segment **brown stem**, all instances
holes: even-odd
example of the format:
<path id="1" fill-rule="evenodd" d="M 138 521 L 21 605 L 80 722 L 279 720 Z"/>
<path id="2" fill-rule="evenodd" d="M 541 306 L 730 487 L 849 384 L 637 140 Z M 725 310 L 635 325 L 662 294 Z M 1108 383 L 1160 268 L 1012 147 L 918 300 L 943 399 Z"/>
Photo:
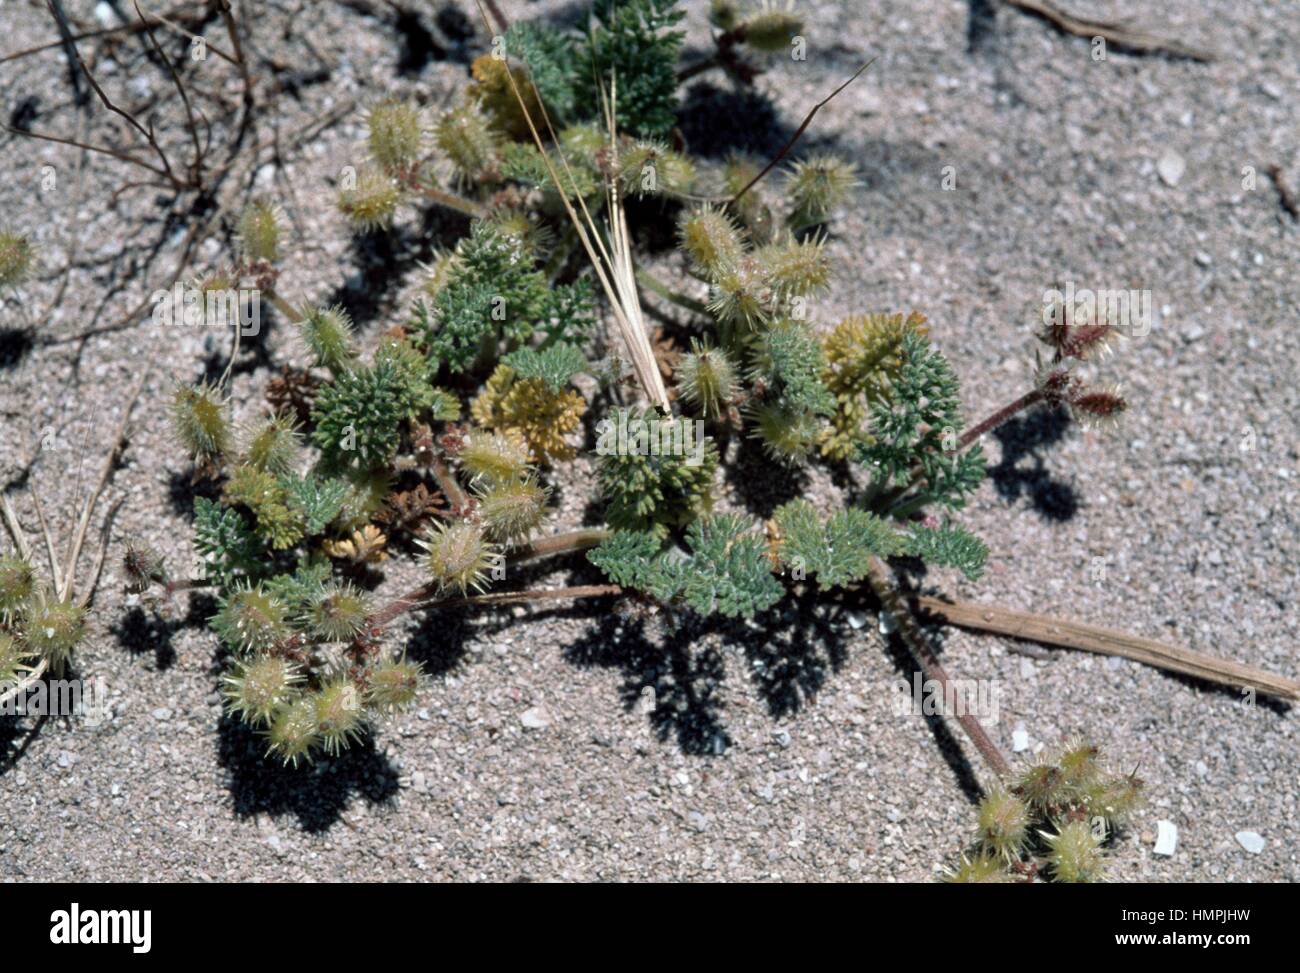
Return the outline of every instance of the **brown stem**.
<path id="1" fill-rule="evenodd" d="M 609 537 L 609 531 L 603 528 L 585 528 L 569 532 L 561 533 L 538 539 L 521 548 L 515 552 L 512 558 L 515 562 L 525 561 L 541 557 L 574 552 L 595 547 Z"/>
<path id="2" fill-rule="evenodd" d="M 492 604 L 494 598 L 525 600 L 534 600 L 535 592 L 514 592 L 453 598 L 442 596 L 443 586 L 436 581 L 427 583 L 399 597 L 376 611 L 367 619 L 365 628 L 373 632 L 384 627 L 402 614 L 413 609 L 452 604 Z M 526 560 L 581 550 L 597 545 L 608 533 L 602 529 L 583 529 L 536 540 L 515 554 L 515 560 Z M 576 593 L 569 595 L 539 596 L 539 600 L 549 597 L 581 597 L 616 594 L 622 591 L 615 586 L 589 586 L 585 588 L 559 589 Z M 575 592 L 590 592 L 581 595 Z"/>
<path id="3" fill-rule="evenodd" d="M 462 515 L 470 504 L 470 499 L 458 482 L 448 467 L 442 455 L 434 452 L 428 464 L 428 468 L 434 477 L 443 493 L 448 499 L 454 511 Z"/>
<path id="4" fill-rule="evenodd" d="M 568 587 L 556 589 L 533 589 L 515 592 L 502 592 L 439 600 L 429 607 L 443 608 L 448 607 L 505 605 L 532 602 L 601 597 L 619 596 L 625 593 L 623 588 L 617 585 L 590 585 Z"/>
<path id="5" fill-rule="evenodd" d="M 928 678 L 934 680 L 943 690 L 944 698 L 949 698 L 949 682 L 948 677 L 899 591 L 889 569 L 878 556 L 870 557 L 868 579 L 872 588 L 884 607 L 895 618 L 901 638 Z M 999 777 L 1006 778 L 1011 772 L 1009 763 L 974 716 L 966 711 L 955 717 L 988 765 Z"/>
<path id="6" fill-rule="evenodd" d="M 488 214 L 488 209 L 482 205 L 464 197 L 425 185 L 414 183 L 414 188 L 424 196 L 434 202 L 472 218 L 485 218 Z"/>
<path id="7" fill-rule="evenodd" d="M 965 430 L 958 441 L 957 451 L 964 449 L 985 433 L 999 426 L 1018 413 L 1045 399 L 1045 389 L 1037 387 L 991 414 L 978 424 Z"/>
<path id="8" fill-rule="evenodd" d="M 1141 663 L 1224 685 L 1252 689 L 1264 694 L 1300 702 L 1300 682 L 1239 663 L 1107 628 L 984 604 L 918 596 L 911 601 L 928 616 L 944 624 L 1100 654 L 1124 657 Z"/>

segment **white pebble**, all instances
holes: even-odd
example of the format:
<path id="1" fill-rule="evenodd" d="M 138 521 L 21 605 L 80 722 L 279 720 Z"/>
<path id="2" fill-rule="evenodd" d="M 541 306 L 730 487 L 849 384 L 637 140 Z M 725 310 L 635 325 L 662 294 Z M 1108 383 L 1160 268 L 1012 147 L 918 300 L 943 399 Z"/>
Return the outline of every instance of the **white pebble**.
<path id="1" fill-rule="evenodd" d="M 1169 149 L 1162 155 L 1157 164 L 1157 172 L 1162 181 L 1172 187 L 1177 185 L 1184 174 L 1186 166 L 1184 160 L 1176 151 Z"/>
<path id="2" fill-rule="evenodd" d="M 1023 752 L 1029 748 L 1029 736 L 1023 724 L 1019 724 L 1012 732 L 1012 751 L 1018 753 Z"/>
<path id="3" fill-rule="evenodd" d="M 1177 846 L 1178 836 L 1178 828 L 1173 822 L 1161 819 L 1157 821 L 1158 833 L 1153 850 L 1153 854 L 1168 857 L 1174 854 Z"/>
<path id="4" fill-rule="evenodd" d="M 1236 833 L 1235 838 L 1240 845 L 1250 854 L 1258 854 L 1264 849 L 1266 842 L 1259 834 L 1253 831 L 1240 831 Z"/>

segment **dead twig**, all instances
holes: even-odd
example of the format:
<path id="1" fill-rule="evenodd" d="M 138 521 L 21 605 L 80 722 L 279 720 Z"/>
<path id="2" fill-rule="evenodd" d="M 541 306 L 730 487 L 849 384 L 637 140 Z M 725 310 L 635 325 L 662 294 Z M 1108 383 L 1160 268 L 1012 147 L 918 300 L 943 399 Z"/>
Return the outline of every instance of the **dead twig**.
<path id="1" fill-rule="evenodd" d="M 1099 654 L 1123 657 L 1148 665 L 1223 685 L 1254 690 L 1267 695 L 1293 701 L 1300 701 L 1300 682 L 1253 667 L 1112 629 L 989 605 L 947 600 L 928 596 L 916 596 L 911 601 L 929 618 L 953 626 Z"/>
<path id="2" fill-rule="evenodd" d="M 1296 197 L 1286 182 L 1282 168 L 1279 164 L 1273 163 L 1268 166 L 1267 171 L 1277 190 L 1280 204 L 1285 211 L 1295 220 L 1300 220 L 1300 205 L 1298 205 Z"/>
<path id="3" fill-rule="evenodd" d="M 1213 53 L 1146 31 L 1127 28 L 1116 24 L 1076 16 L 1056 6 L 1048 0 L 1003 0 L 1007 5 L 1046 20 L 1062 32 L 1089 39 L 1100 37 L 1110 44 L 1142 53 L 1163 53 L 1207 63 L 1215 59 Z"/>
<path id="4" fill-rule="evenodd" d="M 865 63 L 850 77 L 810 110 L 792 137 L 763 170 L 733 196 L 730 201 L 733 205 L 738 201 L 755 185 L 760 181 L 777 165 L 783 160 L 802 136 L 818 112 L 858 78 L 876 59 L 874 57 Z"/>
<path id="5" fill-rule="evenodd" d="M 868 580 L 877 597 L 896 622 L 899 635 L 928 678 L 934 680 L 943 691 L 944 698 L 949 698 L 949 682 L 948 677 L 900 591 L 887 565 L 878 557 L 874 555 L 870 558 Z M 1009 762 L 989 737 L 976 717 L 964 710 L 954 717 L 990 767 L 999 777 L 1006 778 L 1011 772 Z"/>

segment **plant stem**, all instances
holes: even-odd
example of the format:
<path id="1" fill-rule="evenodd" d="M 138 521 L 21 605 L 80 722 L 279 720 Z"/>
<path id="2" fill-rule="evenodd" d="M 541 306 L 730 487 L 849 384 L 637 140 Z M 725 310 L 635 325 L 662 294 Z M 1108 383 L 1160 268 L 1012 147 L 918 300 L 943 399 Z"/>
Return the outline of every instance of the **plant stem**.
<path id="1" fill-rule="evenodd" d="M 903 599 L 889 569 L 879 557 L 874 555 L 870 558 L 868 580 L 883 607 L 891 613 L 897 623 L 900 636 L 926 675 L 941 687 L 945 699 L 949 697 L 949 680 L 909 607 Z M 1006 778 L 1012 773 L 1008 762 L 975 717 L 963 711 L 956 719 L 987 764 L 999 777 Z"/>
<path id="2" fill-rule="evenodd" d="M 470 499 L 447 466 L 443 456 L 438 453 L 434 452 L 428 466 L 440 488 L 449 501 L 456 512 L 462 513 L 469 507 Z"/>
<path id="3" fill-rule="evenodd" d="M 609 537 L 609 531 L 603 528 L 585 528 L 558 534 L 536 540 L 521 548 L 514 554 L 513 561 L 526 561 L 541 557 L 585 550 L 596 546 Z"/>
<path id="4" fill-rule="evenodd" d="M 571 592 L 566 596 L 544 592 L 507 592 L 476 596 L 446 597 L 442 595 L 444 587 L 436 581 L 427 583 L 401 596 L 374 612 L 367 618 L 365 628 L 373 632 L 382 628 L 405 612 L 419 608 L 456 604 L 475 604 L 510 603 L 514 600 L 545 600 L 550 598 L 604 596 L 620 593 L 622 589 L 609 585 L 557 590 Z M 582 550 L 596 545 L 609 534 L 603 529 L 581 529 L 540 539 L 519 550 L 515 560 L 527 560 Z"/>
<path id="5" fill-rule="evenodd" d="M 1239 663 L 1107 628 L 989 605 L 962 601 L 950 601 L 927 596 L 917 596 L 911 601 L 934 620 L 952 626 L 1101 654 L 1124 657 L 1148 665 L 1228 686 L 1250 689 L 1272 696 L 1300 702 L 1300 682 Z"/>
<path id="6" fill-rule="evenodd" d="M 957 451 L 964 449 L 985 433 L 999 426 L 1020 412 L 1036 404 L 1045 398 L 1044 389 L 1036 387 L 1010 403 L 994 412 L 976 425 L 965 430 L 958 441 Z"/>
<path id="7" fill-rule="evenodd" d="M 424 185 L 415 184 L 415 189 L 425 197 L 438 204 L 472 218 L 483 218 L 487 216 L 488 212 L 487 208 L 478 203 L 455 194 Z"/>
<path id="8" fill-rule="evenodd" d="M 556 589 L 533 589 L 515 592 L 505 592 L 493 593 L 440 600 L 433 603 L 429 607 L 443 608 L 447 607 L 508 605 L 521 603 L 599 597 L 619 596 L 625 593 L 621 586 L 609 584 L 567 587 Z"/>
<path id="9" fill-rule="evenodd" d="M 636 279 L 639 284 L 658 296 L 678 306 L 697 314 L 709 316 L 709 311 L 706 305 L 675 290 L 656 278 L 643 268 L 637 268 L 636 273 Z"/>

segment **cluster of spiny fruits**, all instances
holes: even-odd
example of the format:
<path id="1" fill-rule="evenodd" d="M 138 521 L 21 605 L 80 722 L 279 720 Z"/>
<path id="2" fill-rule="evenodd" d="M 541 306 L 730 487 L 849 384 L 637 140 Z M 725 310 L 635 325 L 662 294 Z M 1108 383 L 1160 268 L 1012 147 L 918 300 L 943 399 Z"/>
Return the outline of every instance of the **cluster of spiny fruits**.
<path id="1" fill-rule="evenodd" d="M 1026 769 L 1013 784 L 998 787 L 983 798 L 978 808 L 976 841 L 948 877 L 953 882 L 988 883 L 1043 880 L 1074 883 L 1103 881 L 1107 846 L 1141 801 L 1143 783 L 1134 773 L 1114 774 L 1103 765 L 1098 747 L 1077 739 L 1064 745 L 1055 755 Z"/>
<path id="2" fill-rule="evenodd" d="M 411 701 L 419 683 L 418 665 L 382 645 L 383 627 L 402 611 L 439 599 L 464 598 L 502 577 L 505 559 L 581 548 L 609 579 L 654 603 L 747 618 L 770 609 L 785 591 L 781 577 L 829 588 L 861 583 L 873 558 L 909 555 L 978 577 L 988 553 L 981 541 L 929 507 L 959 510 L 985 475 L 979 444 L 966 441 L 956 375 L 917 313 L 854 315 L 823 335 L 814 325 L 810 302 L 832 282 L 825 225 L 855 183 L 850 165 L 823 155 L 792 162 L 766 180 L 762 160 L 738 156 L 716 165 L 692 158 L 675 131 L 681 13 L 674 0 L 597 2 L 592 30 L 580 36 L 542 23 L 517 23 L 474 65 L 462 99 L 433 120 L 412 103 L 386 99 L 367 113 L 367 159 L 342 180 L 337 205 L 357 233 L 383 233 L 405 206 L 427 202 L 471 217 L 463 238 L 433 261 L 405 323 L 363 341 L 343 307 L 291 303 L 275 290 L 287 245 L 275 203 L 256 200 L 239 219 L 236 258 L 203 285 L 253 279 L 297 331 L 310 367 L 287 370 L 269 384 L 266 415 L 236 429 L 224 385 L 181 386 L 171 404 L 175 430 L 212 496 L 195 501 L 195 545 L 220 601 L 212 626 L 235 656 L 225 681 L 232 711 L 265 730 L 272 752 L 290 762 L 346 746 L 384 713 Z M 574 210 L 611 219 L 620 199 L 630 200 L 630 221 L 668 220 L 677 227 L 683 285 L 708 294 L 700 301 L 647 275 L 636 280 L 685 311 L 689 353 L 658 355 L 676 411 L 632 405 L 619 345 L 607 345 L 592 269 L 610 295 Z M 737 430 L 757 438 L 783 463 L 848 462 L 868 480 L 862 504 L 829 513 L 792 498 L 765 525 L 741 513 L 714 512 L 716 472 Z M 590 411 L 656 435 L 594 456 L 603 525 L 569 545 L 542 533 L 556 471 L 590 448 L 582 418 Z M 788 45 L 801 28 L 797 17 L 766 5 L 747 14 L 724 0 L 714 5 L 715 20 L 734 46 L 773 51 Z M 1051 334 L 1053 391 L 1039 398 L 1086 412 L 1092 407 L 1068 367 L 1102 342 L 1065 326 Z M 379 607 L 371 599 L 374 565 L 401 547 L 419 550 L 426 581 L 417 596 Z M 698 420 L 711 430 L 697 450 L 660 447 L 689 441 Z"/>
<path id="3" fill-rule="evenodd" d="M 10 689 L 28 674 L 42 667 L 55 675 L 62 675 L 68 665 L 73 651 L 85 635 L 85 605 L 69 597 L 64 599 L 50 586 L 38 579 L 30 563 L 18 554 L 0 556 L 0 695 Z"/>

